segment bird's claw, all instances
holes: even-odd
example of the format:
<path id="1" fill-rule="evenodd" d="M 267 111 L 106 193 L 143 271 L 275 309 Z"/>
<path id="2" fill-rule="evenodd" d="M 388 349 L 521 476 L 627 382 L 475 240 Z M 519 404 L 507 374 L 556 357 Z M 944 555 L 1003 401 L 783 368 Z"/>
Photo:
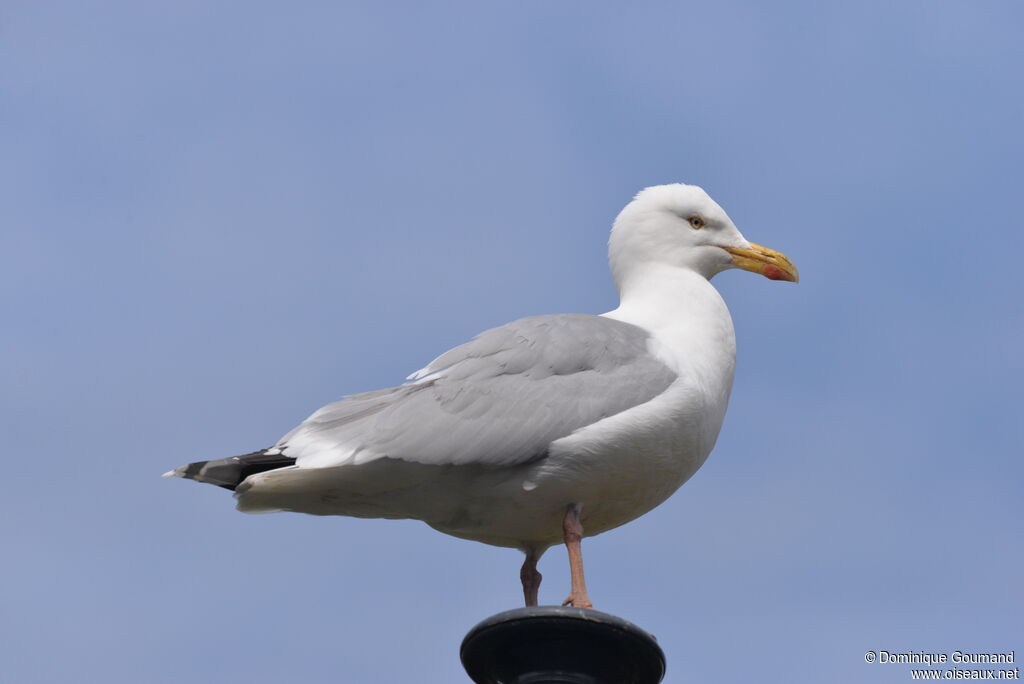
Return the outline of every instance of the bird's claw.
<path id="1" fill-rule="evenodd" d="M 562 606 L 570 606 L 588 609 L 592 609 L 593 605 L 586 594 L 578 594 L 572 593 L 563 601 Z"/>

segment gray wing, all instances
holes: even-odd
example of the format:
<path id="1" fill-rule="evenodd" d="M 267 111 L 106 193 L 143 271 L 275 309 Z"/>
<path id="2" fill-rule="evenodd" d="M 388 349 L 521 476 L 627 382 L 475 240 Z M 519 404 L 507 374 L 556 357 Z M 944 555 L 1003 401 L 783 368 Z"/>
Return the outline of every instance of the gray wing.
<path id="1" fill-rule="evenodd" d="M 637 326 L 594 315 L 568 314 L 525 318 L 482 333 L 472 341 L 446 352 L 402 386 L 350 396 L 322 408 L 280 441 L 274 450 L 296 459 L 299 467 L 321 467 L 362 463 L 384 457 L 429 464 L 462 464 L 509 465 L 526 462 L 542 456 L 550 443 L 578 429 L 655 398 L 669 386 L 677 375 L 649 352 L 649 334 Z"/>

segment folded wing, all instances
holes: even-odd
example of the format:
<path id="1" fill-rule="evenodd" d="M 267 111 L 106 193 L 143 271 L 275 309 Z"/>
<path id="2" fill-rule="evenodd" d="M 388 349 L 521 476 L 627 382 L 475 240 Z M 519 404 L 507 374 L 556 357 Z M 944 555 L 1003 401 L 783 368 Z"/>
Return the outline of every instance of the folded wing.
<path id="1" fill-rule="evenodd" d="M 594 315 L 568 314 L 525 318 L 482 333 L 472 341 L 448 351 L 399 387 L 353 395 L 321 408 L 266 453 L 289 456 L 299 468 L 359 464 L 386 457 L 426 464 L 478 464 L 496 466 L 520 464 L 543 456 L 550 443 L 592 423 L 653 399 L 671 384 L 676 374 L 649 352 L 649 334 L 637 326 Z"/>

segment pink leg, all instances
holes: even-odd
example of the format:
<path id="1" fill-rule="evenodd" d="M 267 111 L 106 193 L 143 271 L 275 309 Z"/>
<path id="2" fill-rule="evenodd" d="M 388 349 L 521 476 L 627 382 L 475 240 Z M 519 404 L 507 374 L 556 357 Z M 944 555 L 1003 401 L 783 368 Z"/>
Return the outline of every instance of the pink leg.
<path id="1" fill-rule="evenodd" d="M 520 575 L 523 588 L 524 597 L 526 606 L 534 606 L 538 605 L 538 593 L 542 578 L 541 572 L 537 571 L 536 565 L 540 555 L 533 549 L 526 551 L 526 558 L 521 569 Z"/>
<path id="2" fill-rule="evenodd" d="M 581 548 L 583 529 L 579 519 L 579 507 L 576 503 L 569 506 L 563 522 L 564 541 L 568 551 L 571 575 L 571 593 L 562 605 L 571 605 L 583 608 L 592 608 L 592 604 L 587 593 L 585 582 Z"/>

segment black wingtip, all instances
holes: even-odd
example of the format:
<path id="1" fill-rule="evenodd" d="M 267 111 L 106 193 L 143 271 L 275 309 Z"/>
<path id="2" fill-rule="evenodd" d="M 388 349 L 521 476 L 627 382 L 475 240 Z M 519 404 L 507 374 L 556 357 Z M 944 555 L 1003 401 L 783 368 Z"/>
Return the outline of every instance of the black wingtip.
<path id="1" fill-rule="evenodd" d="M 248 477 L 255 474 L 294 465 L 296 459 L 285 456 L 279 448 L 269 448 L 263 450 L 229 458 L 207 461 L 194 462 L 170 472 L 166 476 L 177 476 L 211 484 L 233 491 Z"/>

